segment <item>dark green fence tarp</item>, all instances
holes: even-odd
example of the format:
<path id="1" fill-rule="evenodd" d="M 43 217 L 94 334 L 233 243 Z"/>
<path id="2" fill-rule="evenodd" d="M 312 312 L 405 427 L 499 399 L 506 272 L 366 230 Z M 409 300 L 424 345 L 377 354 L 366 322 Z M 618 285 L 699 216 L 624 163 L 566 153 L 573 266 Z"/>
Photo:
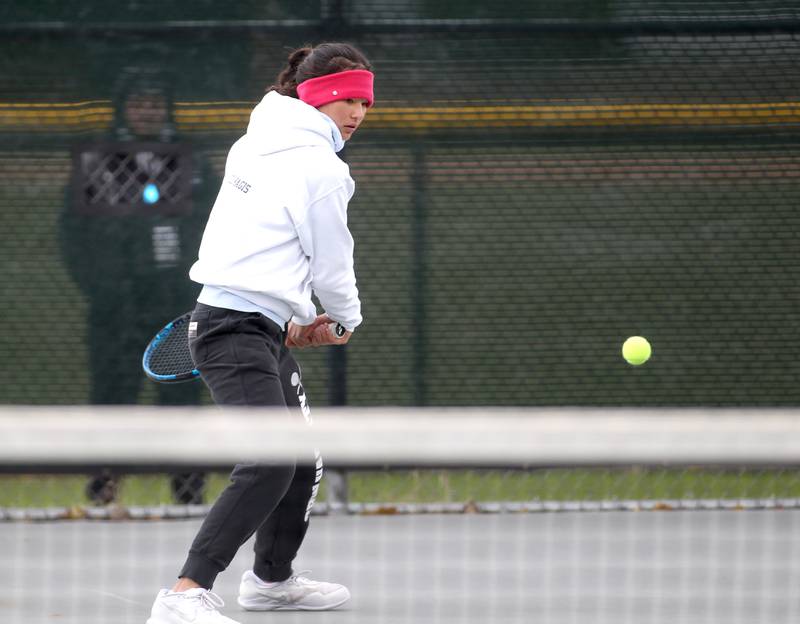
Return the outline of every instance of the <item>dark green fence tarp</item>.
<path id="1" fill-rule="evenodd" d="M 156 290 L 164 269 L 141 260 L 153 252 L 153 227 L 188 229 L 187 221 L 74 222 L 70 179 L 76 145 L 135 137 L 120 119 L 120 108 L 130 90 L 157 91 L 169 99 L 169 132 L 162 138 L 192 150 L 194 222 L 202 222 L 213 202 L 228 149 L 246 127 L 247 114 L 278 72 L 289 48 L 339 38 L 359 45 L 375 63 L 378 104 L 345 152 L 358 188 L 349 210 L 365 321 L 345 352 L 300 351 L 306 386 L 314 406 L 345 400 L 351 405 L 796 405 L 800 403 L 798 310 L 800 302 L 800 11 L 778 2 L 587 2 L 481 2 L 354 0 L 349 2 L 105 3 L 7 2 L 0 11 L 0 296 L 2 308 L 0 399 L 3 403 L 85 403 L 98 400 L 143 403 L 209 401 L 202 390 L 157 389 L 131 363 L 157 322 L 191 307 L 196 287 L 187 281 L 162 297 Z M 646 335 L 655 349 L 652 360 L 638 369 L 625 364 L 618 352 L 625 337 Z M 170 279 L 181 279 L 191 262 L 197 233 L 187 235 Z"/>

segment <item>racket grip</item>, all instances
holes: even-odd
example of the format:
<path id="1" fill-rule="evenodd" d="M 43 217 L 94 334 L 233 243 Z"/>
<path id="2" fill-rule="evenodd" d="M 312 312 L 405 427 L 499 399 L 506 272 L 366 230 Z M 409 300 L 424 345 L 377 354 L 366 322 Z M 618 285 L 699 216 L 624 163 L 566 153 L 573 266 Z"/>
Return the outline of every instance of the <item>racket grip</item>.
<path id="1" fill-rule="evenodd" d="M 337 322 L 334 328 L 333 327 L 334 335 L 338 338 L 340 338 L 344 336 L 347 330 L 346 330 L 344 326 Z"/>

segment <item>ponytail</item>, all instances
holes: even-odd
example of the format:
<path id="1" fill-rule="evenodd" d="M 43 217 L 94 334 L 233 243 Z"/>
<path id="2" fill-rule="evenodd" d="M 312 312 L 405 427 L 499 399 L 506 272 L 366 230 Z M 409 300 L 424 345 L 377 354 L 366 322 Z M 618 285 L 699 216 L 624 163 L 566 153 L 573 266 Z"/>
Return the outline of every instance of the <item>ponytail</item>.
<path id="1" fill-rule="evenodd" d="M 300 66 L 313 51 L 313 47 L 307 46 L 295 50 L 288 56 L 288 64 L 280 73 L 277 78 L 276 83 L 269 88 L 268 91 L 275 91 L 282 95 L 297 98 L 297 74 Z"/>

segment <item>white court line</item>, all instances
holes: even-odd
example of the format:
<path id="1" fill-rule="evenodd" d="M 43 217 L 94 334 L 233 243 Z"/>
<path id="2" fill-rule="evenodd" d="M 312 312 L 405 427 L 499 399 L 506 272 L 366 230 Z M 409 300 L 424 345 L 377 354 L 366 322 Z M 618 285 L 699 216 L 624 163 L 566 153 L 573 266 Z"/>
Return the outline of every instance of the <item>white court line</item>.
<path id="1" fill-rule="evenodd" d="M 101 595 L 108 597 L 130 604 L 143 607 L 147 607 L 150 606 L 150 603 L 144 603 L 137 601 L 109 592 L 101 590 L 93 589 L 92 592 Z"/>

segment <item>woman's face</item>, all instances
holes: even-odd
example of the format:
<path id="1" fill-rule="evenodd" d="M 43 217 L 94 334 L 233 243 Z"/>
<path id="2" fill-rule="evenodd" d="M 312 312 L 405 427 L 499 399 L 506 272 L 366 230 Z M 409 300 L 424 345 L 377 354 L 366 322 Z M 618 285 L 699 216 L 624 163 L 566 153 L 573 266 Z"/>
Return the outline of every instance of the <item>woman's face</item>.
<path id="1" fill-rule="evenodd" d="M 362 122 L 367 112 L 367 100 L 362 98 L 356 99 L 338 100 L 322 105 L 318 109 L 332 119 L 341 132 L 342 137 L 345 141 L 349 139 L 357 129 Z"/>

